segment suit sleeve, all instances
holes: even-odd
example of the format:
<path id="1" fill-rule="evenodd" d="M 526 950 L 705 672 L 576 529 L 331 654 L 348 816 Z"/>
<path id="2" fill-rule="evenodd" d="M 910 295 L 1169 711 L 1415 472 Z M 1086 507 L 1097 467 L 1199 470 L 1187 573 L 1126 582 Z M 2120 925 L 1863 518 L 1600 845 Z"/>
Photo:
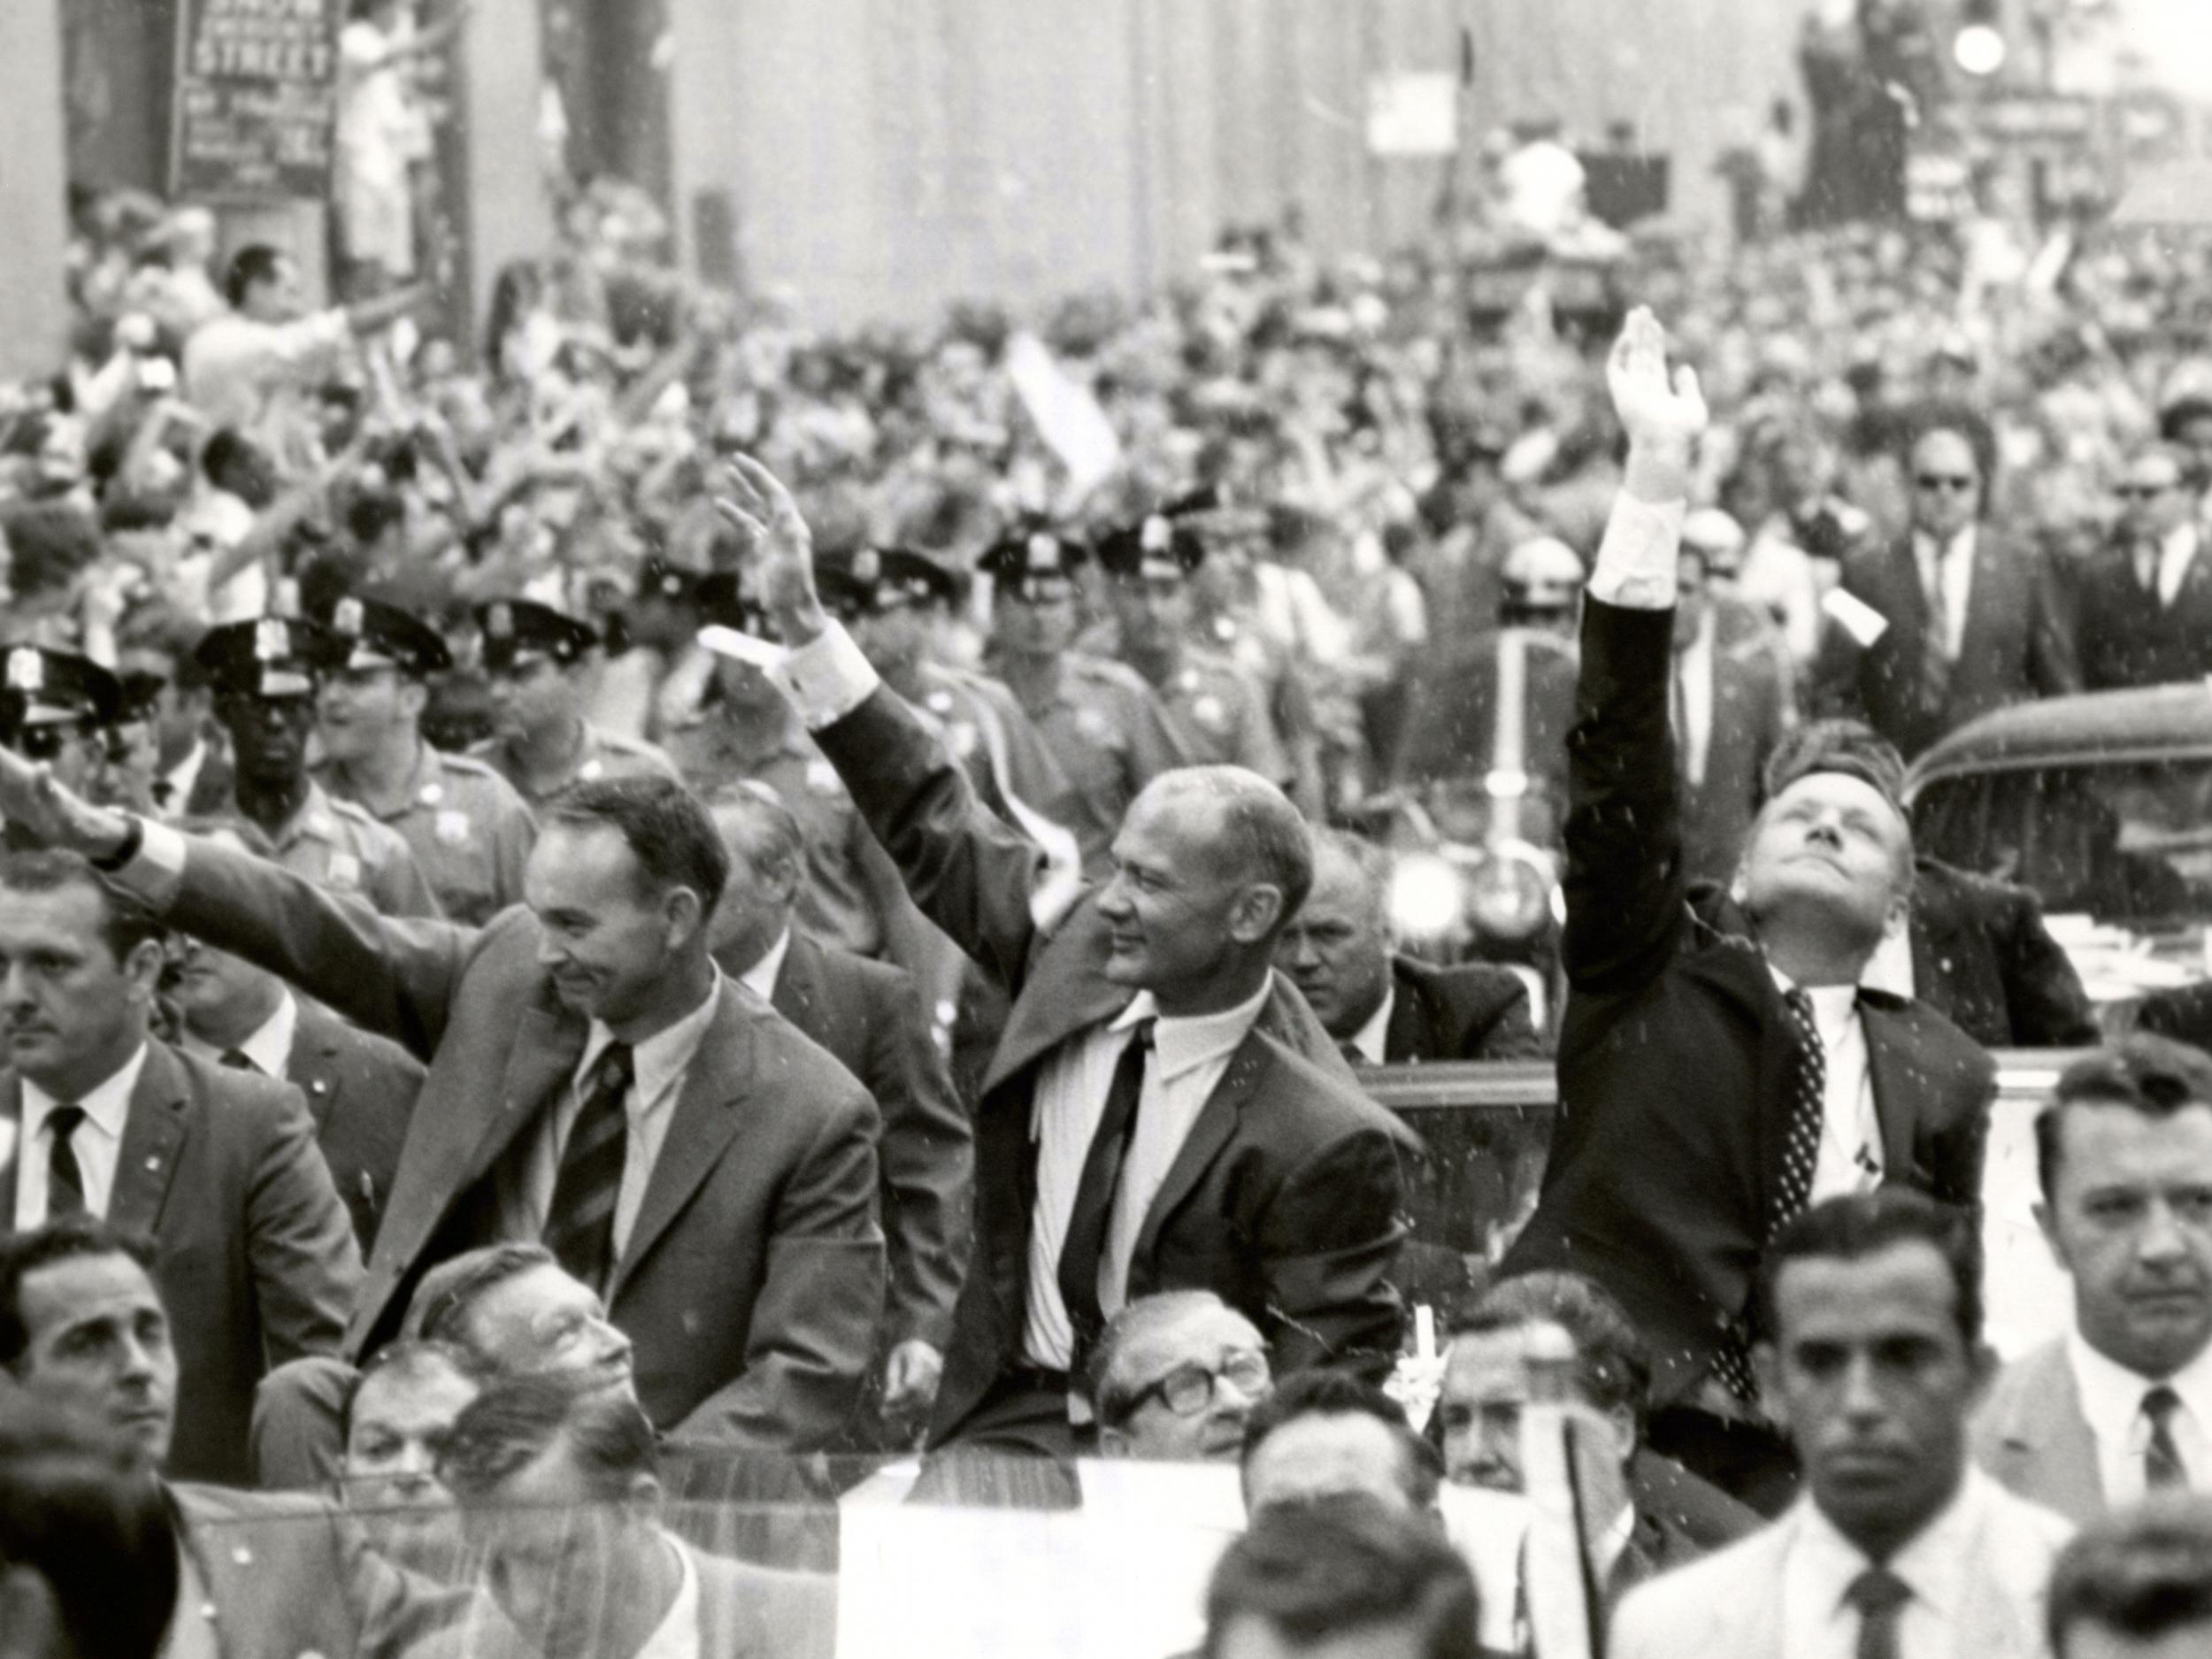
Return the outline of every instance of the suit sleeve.
<path id="1" fill-rule="evenodd" d="M 892 1343 L 919 1338 L 943 1353 L 950 1340 L 955 1306 L 970 1262 L 974 1172 L 973 1133 L 953 1086 L 945 1057 L 933 1040 L 918 992 L 909 975 L 883 980 L 881 1017 L 872 1021 L 864 1084 L 878 1102 L 882 1125 L 879 1147 L 889 1275 L 887 1337 Z"/>
<path id="2" fill-rule="evenodd" d="M 340 1348 L 364 1271 L 352 1226 L 316 1144 L 311 1121 L 297 1091 L 285 1085 L 280 1110 L 257 1161 L 249 1197 L 247 1252 L 268 1363 L 273 1365 L 311 1355 L 334 1354 Z"/>
<path id="3" fill-rule="evenodd" d="M 875 1113 L 864 1094 L 851 1085 L 852 1094 L 825 1104 L 810 1147 L 784 1184 L 772 1219 L 765 1276 L 752 1312 L 743 1366 L 737 1377 L 702 1402 L 673 1431 L 678 1438 L 791 1450 L 812 1449 L 826 1443 L 849 1419 L 872 1356 L 886 1286 L 885 1248 L 879 1226 Z"/>
<path id="4" fill-rule="evenodd" d="M 394 857 L 380 868 L 371 895 L 379 912 L 392 917 L 441 918 L 444 913 L 412 853 L 403 840 L 395 835 L 399 843 Z"/>
<path id="5" fill-rule="evenodd" d="M 1325 1363 L 1368 1363 L 1385 1369 L 1395 1358 L 1402 1335 L 1402 1305 L 1387 1279 L 1406 1235 L 1404 1154 L 1389 1134 L 1379 1130 L 1357 1132 L 1322 1149 L 1289 1174 L 1269 1207 L 1256 1240 L 1267 1290 L 1268 1333 L 1284 1371 Z"/>
<path id="6" fill-rule="evenodd" d="M 1678 950 L 1688 922 L 1676 762 L 1668 717 L 1667 680 L 1671 649 L 1672 611 L 1617 607 L 1592 595 L 1585 604 L 1575 723 L 1568 740 L 1569 809 L 1564 828 L 1566 923 L 1562 953 L 1569 982 L 1585 992 L 1615 994 L 1652 980 Z"/>
<path id="7" fill-rule="evenodd" d="M 2048 932 L 2035 897 L 2024 890 L 2010 894 L 2008 923 L 2000 941 L 2000 957 L 2012 1042 L 2023 1048 L 2092 1047 L 2101 1040 L 2089 998 L 2071 962 Z"/>
<path id="8" fill-rule="evenodd" d="M 1545 1048 L 1532 1021 L 1528 989 L 1516 974 L 1502 984 L 1494 1008 L 1477 1023 L 1468 1057 L 1492 1060 L 1542 1058 Z"/>
<path id="9" fill-rule="evenodd" d="M 2078 652 L 2072 611 L 2053 561 L 2046 555 L 2032 555 L 2029 568 L 2033 587 L 2032 593 L 2029 676 L 2038 695 L 2046 697 L 2070 695 L 2082 690 L 2083 680 Z"/>
<path id="10" fill-rule="evenodd" d="M 1018 990 L 1036 929 L 1029 902 L 1043 862 L 1040 850 L 982 805 L 966 772 L 887 687 L 878 687 L 850 713 L 814 733 L 816 741 L 840 774 L 856 805 L 924 913 L 1013 993 Z"/>

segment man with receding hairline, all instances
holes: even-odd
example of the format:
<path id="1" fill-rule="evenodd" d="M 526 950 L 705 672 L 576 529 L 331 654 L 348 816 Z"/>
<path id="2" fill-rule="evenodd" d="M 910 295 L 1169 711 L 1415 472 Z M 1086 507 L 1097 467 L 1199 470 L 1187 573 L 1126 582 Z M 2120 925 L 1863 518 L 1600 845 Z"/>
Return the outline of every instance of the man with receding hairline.
<path id="1" fill-rule="evenodd" d="M 803 715 L 923 910 L 1007 988 L 1013 1003 L 977 1107 L 978 1252 L 958 1307 L 934 1432 L 1049 1455 L 1071 1449 L 1080 1409 L 1068 1386 L 1111 1314 L 1131 1299 L 1169 1288 L 1210 1289 L 1261 1328 L 1286 1370 L 1331 1358 L 1386 1364 L 1398 1340 L 1402 1309 L 1387 1279 L 1402 1240 L 1403 1161 L 1416 1154 L 1410 1135 L 1362 1096 L 1311 1010 L 1271 967 L 1276 942 L 1312 883 L 1311 849 L 1305 825 L 1278 787 L 1239 767 L 1210 766 L 1164 773 L 1133 801 L 1111 845 L 1115 876 L 1102 890 L 1041 879 L 1042 855 L 980 806 L 963 770 L 877 676 L 820 604 L 809 531 L 787 490 L 758 465 L 741 460 L 726 478 L 725 517 L 755 545 L 762 596 L 790 650 L 783 667 Z"/>

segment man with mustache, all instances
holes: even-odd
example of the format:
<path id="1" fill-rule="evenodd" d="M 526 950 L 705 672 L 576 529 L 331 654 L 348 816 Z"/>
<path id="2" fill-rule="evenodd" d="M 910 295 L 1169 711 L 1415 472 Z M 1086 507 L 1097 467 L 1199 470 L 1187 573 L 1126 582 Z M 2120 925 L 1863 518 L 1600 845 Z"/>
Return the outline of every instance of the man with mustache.
<path id="1" fill-rule="evenodd" d="M 1759 1364 L 1763 1396 L 1786 1426 L 1804 1471 L 1806 1491 L 1783 1517 L 1735 1546 L 1632 1590 L 1615 1617 L 1607 1649 L 1617 1659 L 1770 1659 L 1773 1656 L 1990 1659 L 2043 1652 L 2043 1598 L 2052 1563 L 2072 1528 L 2061 1517 L 2017 1498 L 1973 1466 L 1968 1455 L 1968 1415 L 1985 1375 L 1978 1242 L 1969 1218 L 1910 1189 L 1887 1188 L 1824 1201 L 1792 1222 L 1776 1240 L 1761 1268 Z"/>
<path id="2" fill-rule="evenodd" d="M 1982 1465 L 2016 1492 L 2083 1524 L 2152 1494 L 2212 1491 L 2212 1061 L 2200 1049 L 2139 1033 L 2069 1066 L 2035 1125 L 2043 1198 L 2036 1215 L 2055 1256 L 2074 1281 L 2072 1328 L 2006 1367 L 1976 1420 L 1975 1453 Z"/>

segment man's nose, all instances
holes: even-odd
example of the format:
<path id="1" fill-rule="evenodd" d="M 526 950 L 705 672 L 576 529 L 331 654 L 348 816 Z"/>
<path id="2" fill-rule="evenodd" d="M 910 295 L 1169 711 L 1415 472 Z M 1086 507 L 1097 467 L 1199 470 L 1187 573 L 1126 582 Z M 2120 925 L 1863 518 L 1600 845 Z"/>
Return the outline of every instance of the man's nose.
<path id="1" fill-rule="evenodd" d="M 1839 1400 L 1840 1409 L 1848 1421 L 1863 1425 L 1879 1421 L 1887 1412 L 1886 1403 L 1876 1381 L 1873 1365 L 1870 1358 L 1861 1355 L 1852 1358 L 1843 1371 Z"/>
<path id="2" fill-rule="evenodd" d="M 2153 1202 L 2136 1243 L 2136 1257 L 2146 1263 L 2170 1264 L 2187 1258 L 2190 1244 L 2171 1205 L 2161 1200 Z"/>

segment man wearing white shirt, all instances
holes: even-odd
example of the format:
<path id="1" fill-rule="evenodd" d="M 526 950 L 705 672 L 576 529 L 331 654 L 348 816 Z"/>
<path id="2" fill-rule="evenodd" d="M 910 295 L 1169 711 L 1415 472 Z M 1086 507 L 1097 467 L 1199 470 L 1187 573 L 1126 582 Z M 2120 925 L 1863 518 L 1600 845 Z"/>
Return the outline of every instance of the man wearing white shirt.
<path id="1" fill-rule="evenodd" d="M 1984 1378 L 1978 1252 L 1970 1219 L 1915 1192 L 1890 1189 L 1821 1202 L 1786 1227 L 1769 1249 L 1761 1275 L 1763 1392 L 1787 1427 L 1804 1469 L 1806 1491 L 1778 1521 L 1735 1546 L 1630 1592 L 1614 1622 L 1608 1651 L 1621 1659 L 2008 1659 L 2043 1653 L 2043 1594 L 2052 1563 L 2072 1529 L 2062 1518 L 2014 1496 L 1973 1467 L 1967 1455 L 1967 1416 Z"/>
<path id="2" fill-rule="evenodd" d="M 2201 500 L 2190 485 L 2191 458 L 2181 450 L 2161 443 L 2142 447 L 2130 456 L 2114 488 L 2119 509 L 2112 541 L 2089 561 L 2079 578 L 2078 634 L 2085 689 L 2125 687 L 2194 680 L 2212 672 L 2212 557 L 2206 557 Z"/>
<path id="3" fill-rule="evenodd" d="M 2212 1063 L 2200 1049 L 2139 1033 L 2069 1066 L 2036 1124 L 2043 1202 L 2036 1213 L 2055 1255 L 2074 1280 L 2073 1321 L 2067 1333 L 2016 1360 L 1999 1379 L 1975 1423 L 1975 1453 L 1984 1466 L 2019 1494 L 2082 1523 L 2162 1490 L 2212 1491 Z"/>

